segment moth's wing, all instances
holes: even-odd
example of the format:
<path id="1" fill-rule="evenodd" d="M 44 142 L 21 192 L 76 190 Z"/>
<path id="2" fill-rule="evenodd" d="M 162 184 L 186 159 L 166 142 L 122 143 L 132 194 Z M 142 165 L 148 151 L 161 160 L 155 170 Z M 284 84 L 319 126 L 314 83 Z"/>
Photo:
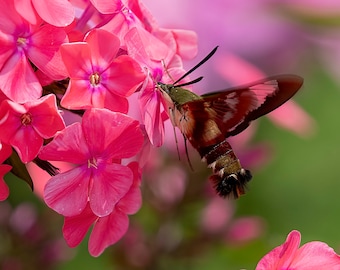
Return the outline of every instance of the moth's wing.
<path id="1" fill-rule="evenodd" d="M 249 126 L 250 122 L 272 111 L 286 102 L 300 89 L 303 83 L 303 79 L 301 77 L 294 75 L 278 75 L 261 80 L 241 87 L 233 88 L 222 91 L 204 95 L 202 97 L 207 106 L 212 110 L 216 112 L 214 119 L 222 132 L 226 137 L 235 135 L 241 132 Z"/>

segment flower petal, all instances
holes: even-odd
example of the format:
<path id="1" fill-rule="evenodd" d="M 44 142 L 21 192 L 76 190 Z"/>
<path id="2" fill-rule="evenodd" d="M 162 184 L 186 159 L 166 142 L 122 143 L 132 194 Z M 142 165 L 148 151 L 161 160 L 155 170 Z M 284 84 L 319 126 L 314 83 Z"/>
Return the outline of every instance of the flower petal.
<path id="1" fill-rule="evenodd" d="M 92 89 L 90 86 L 89 80 L 77 79 L 72 79 L 74 80 L 70 80 L 68 87 L 65 94 L 63 96 L 61 101 L 61 105 L 66 108 L 69 109 L 87 109 L 93 107 L 104 107 L 102 106 L 95 106 L 95 104 L 93 104 L 92 95 Z"/>
<path id="2" fill-rule="evenodd" d="M 64 27 L 72 23 L 75 16 L 75 12 L 73 6 L 69 1 L 65 0 L 32 0 L 34 7 L 41 18 L 48 23 L 52 25 L 60 27 Z"/>
<path id="3" fill-rule="evenodd" d="M 1 131 L 0 136 L 0 141 L 4 142 L 8 144 L 13 137 L 16 133 L 21 127 L 21 123 L 20 118 L 21 115 L 27 112 L 27 111 L 23 105 L 7 100 L 6 100 L 1 103 L 0 108 L 0 127 Z"/>
<path id="4" fill-rule="evenodd" d="M 141 172 L 139 166 L 137 162 L 133 162 L 128 165 L 128 167 L 132 170 L 134 179 L 129 191 L 127 193 L 117 204 L 116 208 L 120 210 L 122 212 L 130 215 L 131 214 L 135 214 L 140 208 L 142 204 L 142 196 L 140 188 L 141 176 Z"/>
<path id="5" fill-rule="evenodd" d="M 58 161 L 64 161 L 76 164 L 82 164 L 87 163 L 89 156 L 89 150 L 82 132 L 81 125 L 80 123 L 75 123 L 70 125 L 63 130 L 57 133 L 52 142 L 46 145 L 41 151 L 38 157 L 45 160 Z"/>
<path id="6" fill-rule="evenodd" d="M 60 48 L 62 59 L 71 78 L 76 79 L 89 80 L 88 77 L 92 72 L 91 55 L 90 49 L 88 44 L 84 42 L 75 42 L 73 43 L 64 43 Z"/>
<path id="7" fill-rule="evenodd" d="M 104 69 L 111 63 L 116 56 L 120 45 L 120 41 L 118 37 L 107 31 L 100 29 L 95 29 L 90 31 L 85 38 L 85 40 L 88 44 L 90 48 L 91 52 L 91 58 L 93 66 L 100 67 Z"/>
<path id="8" fill-rule="evenodd" d="M 115 159 L 130 158 L 137 154 L 141 149 L 144 140 L 142 132 L 138 121 L 134 121 L 124 129 L 124 133 L 121 133 L 120 136 L 115 138 L 112 142 L 107 148 L 106 152 L 111 153 L 111 157 Z"/>
<path id="9" fill-rule="evenodd" d="M 88 191 L 90 176 L 86 166 L 80 166 L 66 172 L 58 174 L 50 179 L 47 183 L 45 187 L 44 194 L 44 199 L 47 205 L 55 211 L 62 215 L 67 216 L 73 216 L 78 215 L 85 209 L 88 198 Z"/>
<path id="10" fill-rule="evenodd" d="M 0 201 L 2 201 L 6 200 L 9 195 L 9 189 L 7 185 L 4 180 L 4 175 L 8 173 L 12 168 L 10 165 L 4 164 L 2 165 L 0 165 Z"/>
<path id="11" fill-rule="evenodd" d="M 37 24 L 37 19 L 38 21 L 37 15 L 33 7 L 32 1 L 18 0 L 13 0 L 14 3 L 16 11 L 25 19 L 30 23 L 33 24 Z"/>
<path id="12" fill-rule="evenodd" d="M 137 86 L 144 80 L 145 76 L 144 72 L 143 72 L 138 64 L 130 57 L 126 55 L 121 55 L 114 60 L 110 66 L 104 73 L 108 75 L 108 80 L 104 82 L 108 90 L 116 94 L 125 97 L 131 96 L 130 95 L 135 92 Z"/>
<path id="13" fill-rule="evenodd" d="M 161 105 L 161 99 L 159 91 L 154 91 L 153 88 L 155 87 L 147 87 L 143 92 L 140 97 L 140 106 L 143 117 L 145 128 L 150 140 L 151 144 L 157 147 L 162 146 L 164 139 L 164 124 L 161 112 L 160 103 Z"/>
<path id="14" fill-rule="evenodd" d="M 314 270 L 325 269 L 340 270 L 340 256 L 335 253 L 334 250 L 325 243 L 317 241 L 313 241 L 305 244 L 297 251 L 294 259 L 290 266 L 292 269 L 307 270 Z"/>
<path id="15" fill-rule="evenodd" d="M 95 215 L 101 217 L 106 216 L 112 212 L 116 203 L 126 194 L 132 185 L 133 177 L 131 170 L 127 167 L 119 164 L 114 163 L 112 164 L 107 164 L 98 169 L 93 172 L 93 185 L 89 193 L 90 206 Z"/>
<path id="16" fill-rule="evenodd" d="M 26 56 L 22 53 L 20 54 L 16 53 L 18 54 L 13 54 L 11 58 L 7 61 L 3 67 L 0 72 L 0 88 L 7 97 L 16 102 L 21 103 L 36 99 L 40 97 L 42 93 L 42 88 L 31 67 L 27 60 Z"/>
<path id="17" fill-rule="evenodd" d="M 93 256 L 97 257 L 103 252 L 105 248 L 115 243 L 122 238 L 122 236 L 126 233 L 128 228 L 129 222 L 127 215 L 119 211 L 116 210 L 109 215 L 105 217 L 100 218 L 95 224 L 90 237 L 89 242 L 89 253 Z"/>
<path id="18" fill-rule="evenodd" d="M 98 217 L 94 215 L 88 203 L 87 205 L 83 212 L 78 215 L 69 217 L 65 217 L 64 223 L 62 231 L 63 231 L 63 235 L 67 243 L 70 247 L 74 247 L 78 245 L 82 240 L 86 234 L 91 225 L 93 224 Z"/>
<path id="19" fill-rule="evenodd" d="M 136 154 L 141 148 L 143 141 L 143 136 L 139 126 L 139 122 L 126 115 L 110 111 L 106 109 L 92 109 L 84 113 L 82 125 L 85 138 L 89 145 L 91 145 L 91 151 L 92 155 L 99 155 L 103 157 L 120 159 L 124 158 L 128 158 Z"/>
<path id="20" fill-rule="evenodd" d="M 12 153 L 12 149 L 10 145 L 6 144 L 0 142 L 0 164 L 2 164 L 6 159 L 10 157 Z"/>
<path id="21" fill-rule="evenodd" d="M 38 154 L 43 144 L 43 139 L 34 129 L 31 125 L 27 126 L 22 126 L 16 133 L 8 143 L 14 147 L 23 163 L 26 163 L 32 161 Z"/>
<path id="22" fill-rule="evenodd" d="M 64 29 L 45 24 L 37 29 L 31 37 L 30 45 L 27 51 L 27 56 L 42 72 L 46 74 L 50 77 L 56 80 L 61 80 L 68 76 L 63 62 L 62 61 L 59 50 L 62 43 L 67 42 L 67 37 L 66 33 Z"/>
<path id="23" fill-rule="evenodd" d="M 93 5 L 100 13 L 105 14 L 109 14 L 116 13 L 121 7 L 121 1 L 115 0 L 90 0 L 90 1 Z"/>
<path id="24" fill-rule="evenodd" d="M 171 31 L 174 38 L 175 38 L 177 46 L 177 53 L 184 59 L 190 59 L 194 58 L 197 54 L 198 49 L 197 46 L 197 33 L 193 31 L 191 31 L 180 29 L 172 29 Z"/>
<path id="25" fill-rule="evenodd" d="M 275 248 L 263 257 L 257 265 L 256 270 L 283 269 L 288 269 L 295 256 L 295 252 L 297 251 L 300 244 L 301 236 L 299 232 L 294 229 L 287 237 L 285 243 Z"/>
<path id="26" fill-rule="evenodd" d="M 55 95 L 51 95 L 47 95 L 39 99 L 39 102 L 34 106 L 29 108 L 29 112 L 32 114 L 33 120 L 32 125 L 36 131 L 42 137 L 46 139 L 54 136 L 56 132 L 61 130 L 65 128 L 65 124 L 62 117 L 58 112 L 57 104 Z"/>

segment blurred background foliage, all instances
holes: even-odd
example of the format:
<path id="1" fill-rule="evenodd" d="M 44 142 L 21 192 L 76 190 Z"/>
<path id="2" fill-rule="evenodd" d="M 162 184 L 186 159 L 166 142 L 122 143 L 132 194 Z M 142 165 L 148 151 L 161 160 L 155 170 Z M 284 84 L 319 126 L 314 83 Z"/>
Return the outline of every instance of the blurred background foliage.
<path id="1" fill-rule="evenodd" d="M 161 26 L 190 29 L 198 32 L 199 57 L 184 64 L 188 69 L 216 45 L 220 46 L 219 51 L 206 65 L 194 73 L 206 77 L 197 86 L 197 91 L 206 92 L 221 89 L 232 84 L 216 72 L 216 62 L 223 51 L 234 54 L 255 66 L 265 74 L 294 73 L 303 76 L 305 80 L 303 88 L 294 99 L 315 121 L 314 132 L 300 136 L 277 126 L 264 117 L 256 123 L 256 131 L 247 145 L 263 145 L 268 157 L 258 166 L 250 167 L 254 176 L 246 195 L 235 201 L 216 202 L 206 180 L 211 171 L 199 161 L 196 151 L 189 151 L 194 171 L 190 171 L 184 155 L 178 160 L 171 127 L 167 131 L 168 143 L 153 154 L 153 164 L 146 170 L 143 188 L 144 205 L 138 214 L 132 217 L 129 233 L 116 245 L 107 249 L 100 258 L 92 258 L 87 251 L 87 240 L 75 249 L 68 248 L 61 238 L 62 218 L 50 210 L 33 195 L 25 184 L 10 175 L 6 179 L 11 191 L 8 201 L 0 203 L 0 264 L 3 269 L 61 269 L 183 269 L 229 269 L 254 269 L 258 261 L 273 248 L 283 243 L 286 236 L 294 228 L 301 232 L 303 242 L 318 240 L 325 242 L 339 253 L 340 249 L 339 181 L 340 127 L 338 117 L 340 113 L 340 69 L 337 62 L 340 40 L 340 5 L 315 1 L 313 5 L 304 5 L 304 1 L 253 1 L 250 8 L 247 1 L 218 1 L 214 4 L 203 1 L 150 1 L 145 2 Z M 220 225 L 204 223 L 204 212 L 213 202 L 217 205 L 215 217 L 221 215 L 222 220 Z M 247 163 L 247 157 L 239 149 L 238 155 Z M 224 23 L 228 23 L 230 28 L 226 29 Z M 246 235 L 244 240 L 239 235 Z M 262 36 L 257 39 L 256 33 Z"/>

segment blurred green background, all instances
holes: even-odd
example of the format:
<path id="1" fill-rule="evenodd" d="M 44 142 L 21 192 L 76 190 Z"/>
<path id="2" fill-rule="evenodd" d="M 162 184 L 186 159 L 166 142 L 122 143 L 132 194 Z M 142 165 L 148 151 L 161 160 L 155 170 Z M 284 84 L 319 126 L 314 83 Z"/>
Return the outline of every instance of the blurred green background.
<path id="1" fill-rule="evenodd" d="M 129 262 L 129 252 L 135 251 L 126 247 L 123 240 L 115 246 L 108 248 L 100 258 L 93 258 L 88 254 L 86 239 L 77 249 L 71 249 L 61 244 L 59 252 L 59 262 L 50 263 L 46 269 L 126 269 L 207 269 L 211 270 L 232 269 L 254 269 L 258 261 L 273 248 L 283 243 L 290 230 L 297 229 L 302 233 L 302 243 L 317 240 L 325 242 L 340 253 L 340 235 L 339 231 L 340 219 L 339 211 L 340 195 L 339 162 L 340 146 L 339 139 L 340 127 L 338 119 L 340 112 L 340 87 L 335 76 L 326 68 L 322 59 L 315 54 L 321 48 L 305 45 L 293 63 L 273 68 L 277 72 L 292 72 L 302 75 L 305 80 L 303 88 L 294 99 L 316 122 L 316 129 L 313 135 L 302 138 L 288 131 L 275 126 L 266 118 L 259 119 L 256 134 L 250 143 L 266 142 L 271 144 L 273 152 L 270 161 L 259 168 L 252 168 L 253 177 L 246 195 L 231 204 L 235 212 L 233 218 L 252 216 L 260 216 L 264 221 L 265 225 L 261 234 L 256 239 L 237 245 L 223 241 L 220 236 L 206 234 L 200 229 L 199 221 L 202 210 L 211 198 L 202 192 L 210 170 L 196 162 L 197 154 L 191 153 L 194 162 L 195 172 L 189 171 L 185 158 L 180 163 L 177 159 L 177 153 L 164 147 L 161 154 L 167 162 L 160 170 L 169 165 L 180 166 L 188 171 L 189 187 L 182 198 L 173 205 L 162 209 L 155 207 L 149 182 L 143 186 L 144 203 L 140 212 L 130 218 L 132 227 L 140 229 L 145 246 L 153 252 L 145 255 L 146 264 Z M 29 188 L 23 183 L 12 177 L 6 177 L 11 193 L 8 202 L 0 203 L 14 209 L 23 202 L 30 201 L 35 208 L 42 226 L 41 231 L 42 235 L 35 244 L 29 244 L 2 220 L 0 230 L 0 260 L 21 261 L 25 267 L 17 269 L 33 269 L 42 262 L 36 258 L 43 248 L 62 237 L 61 233 L 62 219 L 50 210 L 31 194 Z M 333 13 L 331 24 L 326 16 L 307 15 L 297 12 L 292 17 L 291 12 L 285 18 L 295 23 L 297 28 L 308 28 L 309 35 L 317 28 L 322 31 L 340 31 L 336 18 Z M 167 236 L 176 238 L 176 231 L 181 235 L 174 248 L 168 247 L 159 247 L 160 228 L 170 226 Z M 171 17 L 172 12 L 177 12 L 170 2 L 165 0 L 161 7 L 153 7 L 152 1 L 146 1 L 156 19 L 161 19 L 158 10 L 162 8 L 168 12 L 166 16 Z M 266 58 L 262 58 L 262 63 L 248 57 L 252 63 L 270 74 L 271 66 L 266 66 Z M 212 48 L 215 40 L 207 41 L 201 38 L 197 47 Z M 214 16 L 210 16 L 210 24 L 221 36 L 224 32 L 214 20 Z M 181 17 L 177 27 L 194 29 L 193 23 L 185 25 L 185 18 Z M 205 75 L 205 79 L 215 75 L 199 72 L 195 74 Z M 134 247 L 143 242 L 137 237 L 136 243 L 130 242 Z M 173 18 L 190 11 L 184 8 L 180 14 L 174 14 Z M 204 10 L 192 10 L 193 16 Z M 238 7 L 237 11 L 243 17 L 242 8 Z M 215 87 L 221 87 L 224 82 L 217 82 Z M 275 54 L 271 53 L 267 58 L 275 58 Z M 199 49 L 203 55 L 207 50 Z M 167 11 L 167 5 L 174 8 Z M 321 38 L 315 34 L 314 39 Z M 219 44 L 222 49 L 225 44 Z"/>

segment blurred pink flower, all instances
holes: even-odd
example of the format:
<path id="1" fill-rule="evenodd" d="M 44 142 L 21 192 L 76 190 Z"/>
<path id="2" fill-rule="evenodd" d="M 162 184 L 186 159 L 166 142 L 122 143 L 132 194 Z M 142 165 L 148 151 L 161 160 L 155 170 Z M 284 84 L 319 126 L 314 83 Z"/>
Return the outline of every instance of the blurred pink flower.
<path id="1" fill-rule="evenodd" d="M 156 204 L 155 206 L 164 210 L 165 208 L 170 207 L 181 201 L 183 197 L 186 190 L 187 184 L 187 176 L 184 170 L 177 166 L 168 166 L 159 172 L 156 172 L 153 170 L 150 176 L 151 179 L 148 179 L 148 184 L 153 194 L 156 198 Z"/>
<path id="2" fill-rule="evenodd" d="M 26 203 L 19 204 L 14 210 L 11 215 L 11 216 L 8 221 L 13 231 L 14 231 L 22 235 L 28 234 L 28 233 L 32 228 L 38 221 L 38 216 L 35 206 L 28 202 L 24 202 Z M 26 222 L 21 222 L 24 220 Z"/>
<path id="3" fill-rule="evenodd" d="M 269 70 L 274 73 L 287 71 L 287 67 L 299 63 L 297 55 L 303 47 L 300 29 L 294 22 L 294 18 L 290 18 L 288 14 L 280 13 L 280 5 L 276 4 L 277 2 L 269 0 L 256 0 L 249 2 L 234 0 L 225 1 L 219 0 L 211 2 L 208 7 L 205 0 L 188 0 L 184 2 L 179 0 L 163 1 L 162 3 L 149 0 L 144 0 L 145 5 L 149 7 L 153 14 L 163 14 L 157 18 L 160 25 L 173 28 L 180 27 L 194 30 L 201 40 L 205 40 L 200 44 L 201 53 L 208 51 L 219 44 L 221 51 L 227 51 L 251 61 L 265 70 Z M 206 76 L 205 88 L 212 84 L 214 90 L 218 78 Z M 211 73 L 211 69 L 208 64 L 201 68 L 202 74 L 207 74 Z M 211 29 L 213 24 L 223 31 L 215 31 Z M 176 14 L 176 20 L 173 19 L 173 14 Z M 236 74 L 239 71 L 234 68 Z M 165 8 L 168 12 L 163 12 Z M 199 57 L 203 57 L 202 53 Z M 268 57 L 272 55 L 276 57 Z"/>
<path id="4" fill-rule="evenodd" d="M 227 225 L 231 220 L 234 214 L 235 210 L 232 203 L 221 198 L 216 196 L 213 196 L 203 209 L 201 215 L 201 226 L 203 230 L 211 234 L 220 233 L 226 229 Z"/>
<path id="5" fill-rule="evenodd" d="M 262 258 L 258 264 L 255 270 L 281 270 L 285 269 L 308 270 L 318 270 L 323 269 L 336 270 L 340 270 L 340 256 L 335 253 L 334 250 L 325 243 L 317 241 L 310 242 L 305 244 L 299 248 L 301 239 L 301 235 L 299 231 L 294 230 L 289 233 L 284 244 L 274 249 Z"/>
<path id="6" fill-rule="evenodd" d="M 262 235 L 265 230 L 265 221 L 259 217 L 256 216 L 234 217 L 235 208 L 232 202 L 223 199 L 217 196 L 211 198 L 211 199 L 201 213 L 201 225 L 202 231 L 211 235 L 216 235 L 225 241 L 229 245 L 241 245 L 258 238 Z"/>
<path id="7" fill-rule="evenodd" d="M 23 163 L 26 163 L 33 160 L 39 152 L 43 144 L 43 140 L 53 137 L 57 131 L 64 129 L 65 125 L 63 120 L 58 111 L 56 104 L 56 97 L 51 94 L 33 101 L 27 102 L 23 105 L 7 100 L 3 101 L 0 106 L 0 127 L 1 131 L 0 136 L 0 140 L 14 147 Z"/>
<path id="8" fill-rule="evenodd" d="M 66 161 L 77 165 L 76 167 L 53 177 L 48 181 L 45 187 L 44 198 L 47 205 L 60 214 L 67 216 L 72 216 L 79 215 L 85 208 L 88 203 L 94 214 L 100 217 L 106 216 L 112 212 L 117 203 L 129 190 L 133 181 L 133 177 L 131 169 L 124 165 L 120 164 L 122 159 L 135 156 L 141 148 L 143 141 L 143 136 L 138 121 L 134 120 L 126 115 L 104 109 L 92 109 L 85 112 L 81 123 L 75 123 L 67 127 L 56 135 L 53 141 L 44 147 L 39 155 L 40 159 L 56 161 Z"/>
<path id="9" fill-rule="evenodd" d="M 281 4 L 290 9 L 295 10 L 295 12 L 300 12 L 305 15 L 322 18 L 328 17 L 337 16 L 340 14 L 340 3 L 339 1 L 329 0 L 280 0 Z"/>
<path id="10" fill-rule="evenodd" d="M 140 183 L 141 177 L 138 166 L 138 163 L 135 162 L 128 165 L 134 175 L 133 183 L 127 193 L 115 203 L 113 211 L 108 215 L 100 217 L 95 215 L 91 209 L 89 202 L 83 211 L 78 215 L 70 217 L 65 217 L 65 220 L 63 230 L 64 237 L 70 247 L 75 247 L 80 243 L 91 225 L 94 224 L 89 241 L 89 253 L 93 256 L 99 256 L 105 249 L 107 247 L 117 242 L 127 231 L 129 224 L 128 215 L 135 214 L 141 206 L 142 202 L 140 188 Z"/>
<path id="11" fill-rule="evenodd" d="M 2 163 L 11 155 L 12 151 L 12 148 L 8 145 L 0 142 L 0 201 L 3 201 L 7 199 L 9 195 L 9 189 L 7 185 L 4 180 L 4 176 L 13 168 L 9 165 L 5 164 Z"/>
<path id="12" fill-rule="evenodd" d="M 239 218 L 233 220 L 229 226 L 228 230 L 225 235 L 225 238 L 228 243 L 240 245 L 259 238 L 265 230 L 265 222 L 262 218 L 254 216 L 248 216 Z"/>
<path id="13" fill-rule="evenodd" d="M 145 76 L 138 64 L 130 57 L 126 55 L 121 55 L 116 58 L 120 45 L 120 41 L 116 36 L 104 30 L 94 29 L 85 38 L 85 42 L 78 42 L 63 44 L 61 48 L 62 57 L 70 76 L 70 82 L 66 92 L 61 101 L 61 105 L 70 109 L 82 109 L 94 107 L 97 108 L 105 108 L 123 113 L 127 113 L 128 109 L 128 102 L 126 98 L 135 92 L 140 83 L 144 80 Z"/>

